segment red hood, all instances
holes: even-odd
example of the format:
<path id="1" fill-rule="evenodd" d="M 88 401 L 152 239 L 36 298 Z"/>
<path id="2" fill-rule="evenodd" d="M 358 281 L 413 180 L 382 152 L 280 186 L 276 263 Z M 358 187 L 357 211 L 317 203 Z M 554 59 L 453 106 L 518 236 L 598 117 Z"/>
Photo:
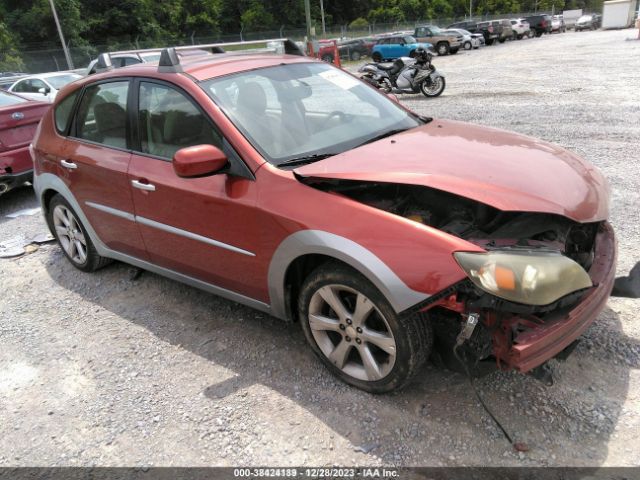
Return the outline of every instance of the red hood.
<path id="1" fill-rule="evenodd" d="M 533 138 L 496 129 L 452 121 L 435 120 L 426 125 L 296 169 L 295 173 L 304 177 L 326 178 L 421 185 L 449 192 L 490 205 L 504 211 L 522 211 L 552 213 L 565 216 L 579 222 L 603 221 L 608 215 L 608 184 L 598 170 L 574 154 L 560 147 Z"/>

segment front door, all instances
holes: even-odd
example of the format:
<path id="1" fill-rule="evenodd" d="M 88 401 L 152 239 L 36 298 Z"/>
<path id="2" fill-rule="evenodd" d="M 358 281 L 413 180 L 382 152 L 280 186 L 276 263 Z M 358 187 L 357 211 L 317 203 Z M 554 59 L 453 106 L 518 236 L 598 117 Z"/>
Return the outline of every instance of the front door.
<path id="1" fill-rule="evenodd" d="M 69 136 L 64 146 L 64 151 L 59 163 L 62 176 L 100 239 L 108 248 L 146 260 L 146 251 L 138 228 L 135 223 L 133 203 L 127 173 L 131 156 L 128 145 L 127 101 L 129 93 L 129 79 L 118 79 L 87 86 L 83 92 Z"/>
<path id="2" fill-rule="evenodd" d="M 255 254 L 260 241 L 255 219 L 256 185 L 252 179 L 223 173 L 197 178 L 181 178 L 175 174 L 171 160 L 176 151 L 185 147 L 203 144 L 215 145 L 231 157 L 235 154 L 208 117 L 185 92 L 170 84 L 150 80 L 135 83 L 139 93 L 137 122 L 138 140 L 129 169 L 129 177 L 135 208 L 136 219 L 152 262 L 160 266 L 250 297 L 260 299 L 260 290 L 255 281 L 258 262 L 266 261 Z M 229 158 L 233 162 L 242 162 L 237 158 Z"/>

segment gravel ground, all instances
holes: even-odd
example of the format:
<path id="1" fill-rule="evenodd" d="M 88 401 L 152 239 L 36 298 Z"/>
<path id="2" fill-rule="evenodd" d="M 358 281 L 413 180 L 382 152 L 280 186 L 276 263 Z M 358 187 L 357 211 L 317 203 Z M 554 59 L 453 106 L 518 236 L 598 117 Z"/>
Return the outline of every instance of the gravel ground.
<path id="1" fill-rule="evenodd" d="M 481 408 L 463 376 L 428 365 L 415 383 L 399 394 L 372 396 L 338 383 L 310 353 L 298 325 L 287 325 L 260 313 L 149 273 L 130 281 L 128 266 L 116 263 L 93 275 L 73 270 L 56 245 L 50 243 L 21 258 L 0 261 L 0 466 L 39 465 L 316 465 L 542 465 L 640 465 L 640 321 L 637 316 L 638 300 L 613 299 L 567 362 L 552 362 L 556 383 L 549 388 L 527 376 L 497 372 L 476 382 L 483 396 L 515 438 L 528 444 L 531 451 L 516 454 Z M 440 99 L 404 95 L 400 100 L 421 114 L 462 120 L 509 129 L 555 142 L 578 152 L 602 169 L 612 184 L 612 221 L 619 237 L 619 272 L 626 273 L 640 258 L 638 139 L 640 135 L 640 42 L 624 41 L 637 32 L 627 31 L 570 33 L 514 42 L 434 60 L 447 79 L 447 89 Z M 0 199 L 0 241 L 20 234 L 30 237 L 46 231 L 40 215 L 7 218 L 5 214 L 37 205 L 30 188 L 21 188 Z"/>

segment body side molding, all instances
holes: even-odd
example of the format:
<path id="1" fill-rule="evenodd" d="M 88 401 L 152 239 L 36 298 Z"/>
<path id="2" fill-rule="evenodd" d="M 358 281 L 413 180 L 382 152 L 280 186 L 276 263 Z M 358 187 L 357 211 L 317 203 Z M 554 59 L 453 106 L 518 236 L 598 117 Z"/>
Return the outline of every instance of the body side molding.
<path id="1" fill-rule="evenodd" d="M 69 203 L 80 218 L 98 253 L 102 256 L 120 261 L 192 286 L 230 300 L 246 305 L 269 314 L 271 313 L 270 306 L 263 302 L 217 286 L 151 263 L 147 261 L 109 249 L 99 238 L 76 199 L 69 189 L 57 176 L 47 173 L 34 176 L 34 187 L 38 199 L 44 211 L 43 198 L 44 192 L 50 189 L 55 191 L 64 197 Z"/>

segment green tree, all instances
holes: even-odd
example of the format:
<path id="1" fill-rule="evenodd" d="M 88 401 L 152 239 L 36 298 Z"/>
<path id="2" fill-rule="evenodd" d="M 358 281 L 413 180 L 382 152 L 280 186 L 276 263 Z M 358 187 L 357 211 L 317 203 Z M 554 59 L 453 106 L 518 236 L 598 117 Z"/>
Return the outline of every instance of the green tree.
<path id="1" fill-rule="evenodd" d="M 349 28 L 353 30 L 362 30 L 367 28 L 369 24 L 368 24 L 367 20 L 361 17 L 358 17 L 358 18 L 354 20 L 349 24 Z"/>
<path id="2" fill-rule="evenodd" d="M 23 71 L 25 67 L 19 54 L 15 46 L 14 41 L 7 27 L 4 22 L 0 22 L 0 71 Z"/>

